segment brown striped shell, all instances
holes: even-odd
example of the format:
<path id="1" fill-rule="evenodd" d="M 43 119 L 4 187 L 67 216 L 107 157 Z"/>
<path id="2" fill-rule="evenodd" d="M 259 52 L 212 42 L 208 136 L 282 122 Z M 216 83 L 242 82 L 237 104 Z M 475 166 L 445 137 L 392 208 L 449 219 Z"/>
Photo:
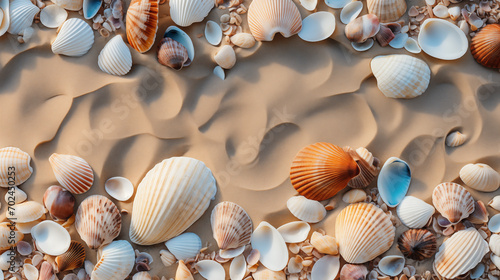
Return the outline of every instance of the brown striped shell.
<path id="1" fill-rule="evenodd" d="M 245 245 L 249 244 L 253 229 L 253 227 L 251 219 L 244 209 L 235 203 L 225 201 L 227 202 L 222 202 L 216 205 L 211 214 L 211 224 L 214 238 L 218 244 L 219 248 L 224 250 L 231 249 L 235 249 Z"/>
<path id="2" fill-rule="evenodd" d="M 149 50 L 153 46 L 158 28 L 159 0 L 133 0 L 128 8 L 126 16 L 126 28 L 127 38 L 130 45 L 139 52 L 143 53 Z"/>
<path id="3" fill-rule="evenodd" d="M 430 258 L 436 253 L 437 249 L 437 243 L 436 238 L 433 233 L 427 230 L 423 229 L 411 229 L 406 231 L 399 237 L 398 242 L 398 247 L 405 257 L 415 260 L 419 261 Z"/>
<path id="4" fill-rule="evenodd" d="M 80 242 L 72 240 L 69 248 L 67 252 L 63 254 L 56 257 L 55 260 L 59 272 L 71 270 L 82 267 L 84 263 L 86 255 L 85 248 Z"/>
<path id="5" fill-rule="evenodd" d="M 486 67 L 493 68 L 500 68 L 500 24 L 496 23 L 487 25 L 478 32 L 472 39 L 471 46 L 470 45 L 471 52 L 475 60 L 482 65 Z"/>
<path id="6" fill-rule="evenodd" d="M 74 194 L 81 194 L 87 192 L 92 187 L 94 179 L 93 171 L 90 165 L 83 159 L 79 157 L 71 155 L 64 155 L 55 153 L 50 156 L 49 161 L 52 167 L 55 177 L 62 187 Z"/>

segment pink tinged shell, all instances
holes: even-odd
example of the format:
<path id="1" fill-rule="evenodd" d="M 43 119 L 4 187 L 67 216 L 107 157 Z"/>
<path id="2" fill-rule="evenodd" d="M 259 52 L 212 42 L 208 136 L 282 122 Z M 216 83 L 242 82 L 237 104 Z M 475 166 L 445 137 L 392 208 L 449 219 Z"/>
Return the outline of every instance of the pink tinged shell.
<path id="1" fill-rule="evenodd" d="M 248 11 L 248 20 L 250 31 L 257 41 L 272 41 L 276 33 L 281 33 L 286 38 L 296 34 L 302 29 L 302 21 L 300 13 L 297 7 L 292 0 L 254 0 L 250 5 Z"/>
<path id="2" fill-rule="evenodd" d="M 369 13 L 379 16 L 381 22 L 389 22 L 397 20 L 403 16 L 407 9 L 407 5 L 405 0 L 368 0 L 367 5 Z"/>
<path id="3" fill-rule="evenodd" d="M 165 38 L 161 40 L 157 55 L 159 63 L 163 65 L 171 68 L 177 70 L 181 70 L 184 66 L 188 66 L 191 62 L 188 56 L 188 52 L 186 48 L 180 43 L 170 38 Z"/>
<path id="4" fill-rule="evenodd" d="M 475 208 L 475 203 L 473 198 L 471 194 L 462 186 L 458 184 L 454 183 L 442 183 L 435 188 L 432 195 L 432 201 L 436 209 L 440 212 L 442 216 L 449 220 L 453 225 L 468 217 L 474 212 Z"/>
<path id="5" fill-rule="evenodd" d="M 74 194 L 81 194 L 87 192 L 92 187 L 94 179 L 93 171 L 89 164 L 83 159 L 79 157 L 71 155 L 65 155 L 53 153 L 49 159 L 51 165 L 56 178 L 62 187 Z"/>
<path id="6" fill-rule="evenodd" d="M 367 14 L 354 20 L 345 26 L 345 34 L 348 39 L 353 42 L 360 43 L 365 42 L 369 38 L 373 37 L 379 32 L 380 28 L 380 24 L 379 20 L 377 16 L 371 14 Z"/>
<path id="7" fill-rule="evenodd" d="M 211 224 L 214 238 L 218 244 L 219 248 L 224 250 L 229 249 L 235 249 L 245 245 L 249 244 L 253 229 L 253 227 L 251 219 L 244 209 L 235 203 L 225 201 L 227 202 L 222 202 L 216 205 L 211 214 Z"/>
<path id="8" fill-rule="evenodd" d="M 19 185 L 23 183 L 28 179 L 29 179 L 33 171 L 32 167 L 30 165 L 31 157 L 27 153 L 23 151 L 18 148 L 12 147 L 8 147 L 0 149 L 0 187 L 9 187 L 9 173 L 13 172 L 12 167 L 14 167 L 15 175 L 15 185 Z"/>

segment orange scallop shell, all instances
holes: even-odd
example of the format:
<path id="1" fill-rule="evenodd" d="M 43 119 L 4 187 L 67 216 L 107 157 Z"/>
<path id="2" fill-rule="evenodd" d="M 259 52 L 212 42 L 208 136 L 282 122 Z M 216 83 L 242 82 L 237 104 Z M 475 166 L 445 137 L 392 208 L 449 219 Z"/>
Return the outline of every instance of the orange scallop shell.
<path id="1" fill-rule="evenodd" d="M 353 178 L 359 174 L 360 170 L 353 158 L 340 147 L 329 143 L 320 142 L 305 147 L 296 155 L 292 163 L 290 174 L 291 181 L 294 187 L 299 193 L 309 199 L 318 200 L 324 200 L 332 197 L 347 186 L 348 182 Z"/>
<path id="2" fill-rule="evenodd" d="M 486 67 L 493 68 L 500 68 L 500 24 L 489 24 L 483 28 L 472 38 L 471 47 L 471 52 L 475 60 L 482 65 Z"/>
<path id="3" fill-rule="evenodd" d="M 153 46 L 158 27 L 159 1 L 157 0 L 133 0 L 128 8 L 126 18 L 126 31 L 129 44 L 135 49 L 141 53 L 148 51 Z"/>
<path id="4" fill-rule="evenodd" d="M 56 257 L 55 260 L 59 272 L 65 271 L 67 270 L 71 270 L 82 267 L 84 263 L 86 255 L 85 248 L 80 242 L 72 240 L 69 248 L 67 252 L 61 255 Z"/>

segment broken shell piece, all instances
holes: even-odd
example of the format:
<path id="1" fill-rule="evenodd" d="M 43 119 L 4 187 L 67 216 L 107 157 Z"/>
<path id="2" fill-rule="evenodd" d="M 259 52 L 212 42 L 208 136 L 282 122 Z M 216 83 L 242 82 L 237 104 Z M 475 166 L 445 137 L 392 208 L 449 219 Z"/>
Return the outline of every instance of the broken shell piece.
<path id="1" fill-rule="evenodd" d="M 363 202 L 366 198 L 366 194 L 363 190 L 357 189 L 352 189 L 344 194 L 342 198 L 342 200 L 346 203 L 353 204 L 351 203 Z"/>
<path id="2" fill-rule="evenodd" d="M 82 5 L 83 12 L 85 19 L 92 19 L 98 12 L 102 5 L 103 1 L 101 0 L 83 0 L 83 7 Z"/>
<path id="3" fill-rule="evenodd" d="M 206 24 L 205 29 L 205 37 L 210 44 L 215 46 L 219 45 L 222 39 L 222 30 L 220 26 L 220 25 L 213 21 L 209 20 Z"/>
<path id="4" fill-rule="evenodd" d="M 446 138 L 446 145 L 450 147 L 457 147 L 463 145 L 467 139 L 467 135 L 463 134 L 462 133 L 458 131 L 453 131 L 455 132 L 451 132 Z"/>
<path id="5" fill-rule="evenodd" d="M 202 260 L 198 262 L 197 261 L 194 266 L 200 275 L 209 280 L 224 279 L 225 279 L 225 271 L 221 264 L 215 261 L 211 260 Z"/>
<path id="6" fill-rule="evenodd" d="M 309 224 L 305 222 L 301 221 L 294 221 L 296 222 L 291 222 L 283 225 L 281 226 L 277 229 L 280 233 L 286 243 L 298 243 L 304 241 L 308 236 L 311 228 Z"/>
<path id="7" fill-rule="evenodd" d="M 68 231 L 63 227 L 57 223 L 52 221 L 43 221 L 31 229 L 31 235 L 35 241 L 36 248 L 46 254 L 54 256 L 60 255 L 65 253 L 69 248 L 71 244 L 71 237 Z"/>
<path id="8" fill-rule="evenodd" d="M 220 66 L 225 69 L 230 69 L 235 65 L 236 61 L 236 55 L 233 48 L 229 45 L 225 45 L 215 54 L 214 59 L 216 63 Z"/>
<path id="9" fill-rule="evenodd" d="M 461 10 L 459 6 L 454 6 L 456 7 L 452 7 L 448 8 L 448 12 L 451 19 L 454 21 L 458 20 L 461 14 Z"/>
<path id="10" fill-rule="evenodd" d="M 443 19 L 429 18 L 421 25 L 420 32 L 418 36 L 418 41 L 420 46 L 424 52 L 433 57 L 444 60 L 454 60 L 463 56 L 468 51 L 468 40 L 463 32 L 454 24 Z M 443 34 L 447 34 L 446 38 L 441 35 Z"/>
<path id="11" fill-rule="evenodd" d="M 182 234 L 167 241 L 165 245 L 172 254 L 179 260 L 185 260 L 194 257 L 198 254 L 202 247 L 202 243 L 200 237 L 196 234 L 191 232 L 187 232 Z"/>
<path id="12" fill-rule="evenodd" d="M 421 52 L 421 48 L 420 47 L 418 44 L 417 40 L 414 39 L 410 37 L 411 38 L 408 38 L 404 46 L 404 47 L 408 52 L 412 53 L 417 54 Z"/>
<path id="13" fill-rule="evenodd" d="M 34 266 L 30 264 L 24 264 L 23 267 L 23 273 L 27 280 L 37 280 L 39 276 L 39 272 L 37 268 Z"/>
<path id="14" fill-rule="evenodd" d="M 434 15 L 439 18 L 448 18 L 449 16 L 449 14 L 448 7 L 440 3 L 441 4 L 436 5 L 432 10 Z"/>
<path id="15" fill-rule="evenodd" d="M 365 41 L 366 42 L 361 43 L 351 42 L 351 47 L 352 45 L 353 49 L 359 52 L 363 52 L 368 50 L 372 48 L 374 44 L 374 40 L 371 38 L 370 38 Z"/>
<path id="16" fill-rule="evenodd" d="M 381 259 L 378 265 L 378 267 L 382 273 L 383 273 L 390 276 L 396 276 L 400 274 L 403 270 L 405 263 L 405 258 L 401 256 L 395 255 L 389 255 L 391 256 L 386 256 Z"/>
<path id="17" fill-rule="evenodd" d="M 353 1 L 348 4 L 341 10 L 340 19 L 343 24 L 348 24 L 357 18 L 358 16 L 361 12 L 363 8 L 363 3 L 360 1 Z"/>
<path id="18" fill-rule="evenodd" d="M 300 0 L 300 3 L 306 10 L 311 11 L 315 10 L 318 3 L 318 0 Z"/>
<path id="19" fill-rule="evenodd" d="M 134 191 L 134 187 L 132 183 L 127 178 L 121 177 L 112 177 L 105 182 L 105 189 L 108 194 L 112 197 L 120 201 L 126 201 L 132 197 Z"/>
<path id="20" fill-rule="evenodd" d="M 194 280 L 193 276 L 191 272 L 187 266 L 185 264 L 183 260 L 180 260 L 179 263 L 175 276 L 175 280 Z"/>
<path id="21" fill-rule="evenodd" d="M 314 265 L 311 272 L 311 280 L 332 280 L 336 278 L 340 269 L 340 263 L 339 256 L 325 255 L 318 260 Z"/>
<path id="22" fill-rule="evenodd" d="M 372 153 L 365 148 L 364 147 L 360 147 L 355 150 L 349 147 L 345 147 L 344 150 L 351 155 L 351 156 L 355 161 L 360 169 L 360 173 L 349 181 L 348 186 L 352 188 L 364 188 L 371 184 L 380 171 L 380 162 L 378 158 L 374 157 Z"/>
<path id="23" fill-rule="evenodd" d="M 214 74 L 222 80 L 225 80 L 225 73 L 223 68 L 219 66 L 216 66 L 213 71 Z"/>
<path id="24" fill-rule="evenodd" d="M 400 49 L 404 47 L 409 38 L 409 35 L 406 33 L 399 33 L 395 35 L 394 39 L 389 42 L 389 46 L 396 49 Z"/>
<path id="25" fill-rule="evenodd" d="M 325 208 L 322 204 L 317 201 L 308 199 L 302 196 L 294 196 L 287 201 L 287 207 L 294 216 L 303 221 L 310 223 L 316 223 L 321 221 L 326 216 L 326 212 Z"/>
<path id="26" fill-rule="evenodd" d="M 323 254 L 336 255 L 338 254 L 338 244 L 335 238 L 331 236 L 327 235 L 322 235 L 321 233 L 317 232 L 313 232 L 310 242 L 314 247 L 319 252 Z"/>
<path id="27" fill-rule="evenodd" d="M 335 17 L 332 13 L 328 12 L 321 11 L 312 14 L 305 18 L 302 23 L 302 28 L 298 35 L 302 40 L 309 42 L 318 42 L 326 39 L 330 37 L 334 33 L 336 26 Z"/>
<path id="28" fill-rule="evenodd" d="M 499 188 L 500 184 L 500 174 L 488 165 L 481 163 L 475 164 L 468 164 L 463 167 L 460 171 L 460 177 L 463 182 L 468 186 L 476 190 L 484 192 L 491 192 L 495 191 Z"/>
<path id="29" fill-rule="evenodd" d="M 288 262 L 288 249 L 284 240 L 280 233 L 271 225 L 264 221 L 261 222 L 252 235 L 251 242 L 252 247 L 260 252 L 260 262 L 267 268 L 274 271 L 279 271 L 285 268 Z"/>
<path id="30" fill-rule="evenodd" d="M 381 23 L 379 32 L 377 33 L 375 39 L 376 37 L 377 42 L 383 47 L 387 46 L 395 37 L 395 35 L 391 29 L 384 24 L 382 24 Z"/>
<path id="31" fill-rule="evenodd" d="M 468 221 L 469 221 L 474 224 L 482 224 L 487 223 L 489 219 L 489 215 L 487 210 L 486 207 L 482 201 L 476 201 L 475 204 L 475 209 L 473 213 L 468 217 Z"/>
<path id="32" fill-rule="evenodd" d="M 12 147 L 8 147 L 0 149 L 0 186 L 5 188 L 10 187 L 12 183 L 8 183 L 12 181 L 9 171 L 12 171 L 12 167 L 14 167 L 15 173 L 15 185 L 18 186 L 28 180 L 33 172 L 33 168 L 30 166 L 31 158 L 28 153 L 23 151 L 18 148 Z"/>
<path id="33" fill-rule="evenodd" d="M 68 15 L 67 11 L 64 9 L 56 5 L 51 5 L 47 6 L 43 9 L 42 10 L 40 14 L 40 22 L 45 26 L 49 28 L 58 28 L 67 19 Z"/>
<path id="34" fill-rule="evenodd" d="M 474 204 L 475 204 L 474 200 L 472 196 L 465 188 L 458 184 L 454 183 L 442 183 L 435 188 L 432 195 L 432 201 L 436 209 L 440 212 L 442 216 L 449 220 L 453 225 L 468 217 L 472 212 L 473 214 L 475 208 Z"/>
<path id="35" fill-rule="evenodd" d="M 232 43 L 237 46 L 243 48 L 250 48 L 254 46 L 256 41 L 252 35 L 248 33 L 238 33 L 233 36 L 231 36 L 231 43 Z"/>
<path id="36" fill-rule="evenodd" d="M 255 39 L 259 41 L 272 41 L 276 33 L 281 33 L 286 38 L 296 34 L 302 29 L 302 21 L 300 13 L 297 7 L 292 0 L 255 0 L 251 2 L 248 11 L 248 21 L 250 30 Z"/>

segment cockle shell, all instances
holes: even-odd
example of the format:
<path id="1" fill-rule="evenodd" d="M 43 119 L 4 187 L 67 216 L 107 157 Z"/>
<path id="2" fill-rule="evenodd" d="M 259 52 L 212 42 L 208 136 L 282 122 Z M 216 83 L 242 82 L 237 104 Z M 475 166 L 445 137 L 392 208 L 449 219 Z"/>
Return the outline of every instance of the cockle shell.
<path id="1" fill-rule="evenodd" d="M 474 200 L 472 196 L 465 188 L 458 184 L 454 183 L 442 183 L 435 188 L 432 195 L 432 201 L 436 209 L 440 212 L 442 216 L 449 220 L 453 225 L 468 217 L 470 214 L 474 212 Z"/>
<path id="2" fill-rule="evenodd" d="M 0 1 L 0 36 L 1 36 L 6 33 L 10 25 L 10 19 L 9 0 L 4 0 Z"/>
<path id="3" fill-rule="evenodd" d="M 64 227 L 53 221 L 47 220 L 41 222 L 32 228 L 31 235 L 35 242 L 37 250 L 49 255 L 54 256 L 60 255 L 65 253 L 69 249 L 71 242 L 71 237 L 68 231 Z"/>
<path id="4" fill-rule="evenodd" d="M 77 57 L 85 55 L 92 47 L 94 42 L 94 33 L 92 29 L 89 24 L 82 20 L 77 18 L 71 18 L 63 23 L 56 38 L 52 43 L 51 48 L 53 53 L 58 54 Z"/>
<path id="5" fill-rule="evenodd" d="M 241 280 L 245 277 L 247 269 L 247 264 L 244 256 L 241 254 L 232 260 L 229 271 L 230 279 L 233 280 Z"/>
<path id="6" fill-rule="evenodd" d="M 9 9 L 10 15 L 10 25 L 8 31 L 10 34 L 17 35 L 22 32 L 25 28 L 30 27 L 33 23 L 34 18 L 37 13 L 41 10 L 29 0 L 17 0 L 15 1 L 11 1 Z"/>
<path id="7" fill-rule="evenodd" d="M 260 261 L 262 265 L 271 270 L 276 271 L 280 271 L 284 269 L 287 264 L 288 260 L 288 249 L 284 240 L 280 233 L 271 225 L 263 220 L 259 225 L 252 234 L 251 241 L 252 248 L 258 250 L 260 253 Z"/>
<path id="8" fill-rule="evenodd" d="M 396 21 L 404 15 L 407 9 L 407 5 L 405 0 L 367 0 L 368 12 L 377 16 L 381 22 L 391 22 Z"/>
<path id="9" fill-rule="evenodd" d="M 106 197 L 99 195 L 93 195 L 85 199 L 78 208 L 75 220 L 75 228 L 84 242 L 92 249 L 96 249 L 113 241 L 120 233 L 122 224 L 120 212 L 114 203 Z"/>
<path id="10" fill-rule="evenodd" d="M 43 203 L 53 218 L 64 220 L 72 216 L 74 211 L 75 199 L 73 195 L 69 191 L 58 186 L 50 186 L 45 192 L 43 198 Z"/>
<path id="11" fill-rule="evenodd" d="M 334 280 L 337 276 L 340 269 L 340 259 L 338 255 L 337 256 L 325 255 L 318 260 L 314 265 L 311 272 L 311 280 Z"/>
<path id="12" fill-rule="evenodd" d="M 385 203 L 390 207 L 395 207 L 402 201 L 406 194 L 409 188 L 411 180 L 411 171 L 409 165 L 404 161 L 400 159 L 395 157 L 390 157 L 384 164 L 380 172 L 377 183 L 380 196 Z"/>
<path id="13" fill-rule="evenodd" d="M 302 23 L 302 28 L 298 35 L 302 40 L 309 42 L 318 42 L 326 39 L 330 37 L 334 32 L 336 27 L 335 16 L 329 12 L 321 11 L 312 14 L 305 18 Z"/>
<path id="14" fill-rule="evenodd" d="M 412 196 L 406 196 L 397 207 L 397 214 L 402 223 L 406 226 L 410 228 L 423 228 L 428 222 L 435 212 L 435 210 L 433 206 L 427 203 L 422 200 Z"/>
<path id="15" fill-rule="evenodd" d="M 398 247 L 405 257 L 415 260 L 419 261 L 430 258 L 434 255 L 437 249 L 437 244 L 435 235 L 429 231 L 424 229 L 411 229 L 404 232 L 398 239 Z"/>
<path id="16" fill-rule="evenodd" d="M 310 242 L 313 247 L 319 252 L 323 254 L 336 255 L 338 254 L 338 244 L 337 240 L 333 237 L 328 235 L 324 235 L 318 232 L 314 232 L 311 236 Z"/>
<path id="17" fill-rule="evenodd" d="M 403 270 L 405 263 L 405 258 L 401 256 L 395 255 L 390 255 L 382 258 L 379 263 L 378 267 L 383 274 L 391 276 L 396 276 L 400 274 Z"/>
<path id="18" fill-rule="evenodd" d="M 158 26 L 159 0 L 132 0 L 126 14 L 126 31 L 129 44 L 136 50 L 141 53 L 147 52 L 153 46 Z"/>
<path id="19" fill-rule="evenodd" d="M 326 211 L 323 205 L 317 201 L 308 199 L 302 196 L 295 196 L 290 198 L 287 202 L 287 207 L 294 216 L 303 221 L 310 223 L 316 223 L 321 221 L 326 215 Z"/>
<path id="20" fill-rule="evenodd" d="M 191 272 L 187 266 L 185 264 L 183 260 L 180 260 L 179 263 L 175 276 L 175 280 L 194 280 L 194 278 Z"/>
<path id="21" fill-rule="evenodd" d="M 200 251 L 202 247 L 202 243 L 200 237 L 196 234 L 191 232 L 187 232 L 182 234 L 167 241 L 165 244 L 168 250 L 179 260 L 184 260 L 195 257 Z"/>
<path id="22" fill-rule="evenodd" d="M 407 99 L 419 96 L 425 92 L 429 84 L 431 76 L 431 71 L 429 67 L 424 61 L 409 55 L 384 55 L 373 58 L 371 62 L 371 68 L 374 75 L 377 80 L 378 87 L 385 96 L 392 98 L 405 98 Z"/>
<path id="23" fill-rule="evenodd" d="M 364 203 L 356 203 L 348 206 L 341 211 L 336 220 L 335 227 L 335 236 L 339 244 L 339 249 L 340 253 L 345 260 L 350 263 L 363 263 L 372 260 L 386 251 L 391 247 L 394 241 L 395 233 L 394 227 L 389 217 L 379 208 L 372 204 Z"/>
<path id="24" fill-rule="evenodd" d="M 53 153 L 49 159 L 51 165 L 56 178 L 62 187 L 74 194 L 81 194 L 87 192 L 92 187 L 94 178 L 93 170 L 85 160 L 79 157 L 71 155 L 64 155 Z"/>
<path id="25" fill-rule="evenodd" d="M 488 165 L 481 163 L 475 164 L 468 164 L 463 167 L 460 171 L 460 177 L 463 182 L 468 186 L 476 190 L 484 192 L 492 192 L 497 190 L 500 186 L 500 174 Z"/>
<path id="26" fill-rule="evenodd" d="M 441 245 L 435 257 L 434 266 L 438 273 L 445 278 L 454 279 L 460 275 L 465 274 L 476 266 L 489 251 L 488 243 L 484 240 L 475 228 L 467 228 L 469 229 L 459 231 L 454 234 Z"/>
<path id="27" fill-rule="evenodd" d="M 290 177 L 291 181 L 295 189 L 302 195 L 309 199 L 318 200 L 324 200 L 332 197 L 347 186 L 348 182 L 353 178 L 358 175 L 360 171 L 358 166 L 351 156 L 338 146 L 328 143 L 321 142 L 304 147 L 296 156 L 291 164 Z"/>
<path id="28" fill-rule="evenodd" d="M 446 145 L 450 147 L 457 147 L 463 145 L 467 139 L 467 135 L 463 134 L 462 133 L 458 131 L 455 131 L 451 133 L 446 137 Z"/>
<path id="29" fill-rule="evenodd" d="M 468 40 L 463 31 L 453 23 L 446 20 L 435 18 L 430 18 L 425 20 L 423 24 L 420 27 L 420 32 L 418 36 L 418 43 L 424 52 L 433 57 L 444 60 L 454 60 L 463 56 L 468 51 Z M 446 36 L 442 36 L 442 34 L 446 34 Z"/>
<path id="30" fill-rule="evenodd" d="M 24 238 L 24 234 L 16 229 L 15 226 L 10 223 L 6 222 L 2 222 L 4 223 L 0 223 L 0 251 L 3 251 L 7 250 L 13 246 L 14 246 L 20 241 Z"/>
<path id="31" fill-rule="evenodd" d="M 230 69 L 235 65 L 236 61 L 236 55 L 234 50 L 232 46 L 228 45 L 224 45 L 215 55 L 214 57 L 214 61 L 220 66 L 225 69 Z"/>
<path id="32" fill-rule="evenodd" d="M 254 36 L 253 38 L 252 34 L 246 33 L 237 33 L 231 37 L 231 43 L 232 43 L 237 46 L 243 48 L 250 48 L 254 46 L 256 42 Z"/>
<path id="33" fill-rule="evenodd" d="M 380 170 L 380 163 L 379 159 L 373 156 L 373 154 L 363 147 L 361 147 L 355 150 L 349 147 L 344 147 L 344 151 L 346 151 L 356 162 L 360 170 L 360 173 L 349 181 L 348 186 L 352 188 L 364 188 L 368 186 L 375 178 L 378 174 Z"/>
<path id="34" fill-rule="evenodd" d="M 40 13 L 40 22 L 45 26 L 49 28 L 56 28 L 62 25 L 66 20 L 68 16 L 68 15 L 67 11 L 63 8 L 57 5 L 49 5 L 42 9 Z"/>
<path id="35" fill-rule="evenodd" d="M 116 35 L 107 43 L 101 51 L 98 57 L 98 65 L 101 70 L 106 73 L 112 75 L 120 76 L 125 75 L 131 70 L 132 66 L 132 58 L 131 53 L 129 49 L 123 40 L 122 35 Z"/>
<path id="36" fill-rule="evenodd" d="M 212 0 L 172 0 L 169 2 L 170 10 L 170 15 L 172 19 L 177 25 L 185 27 L 189 26 L 194 23 L 203 21 L 215 5 L 215 2 Z"/>
<path id="37" fill-rule="evenodd" d="M 171 266 L 172 265 L 176 262 L 176 259 L 174 255 L 172 254 L 167 250 L 161 250 L 160 253 L 160 258 L 163 264 L 167 267 Z"/>
<path id="38" fill-rule="evenodd" d="M 55 260 L 59 273 L 60 272 L 68 270 L 73 270 L 82 267 L 84 263 L 86 255 L 85 248 L 80 242 L 76 241 L 71 241 L 69 249 L 63 254 L 56 257 Z"/>
<path id="39" fill-rule="evenodd" d="M 309 232 L 311 228 L 309 224 L 305 222 L 301 221 L 294 221 L 296 222 L 291 222 L 283 225 L 281 226 L 277 229 L 280 233 L 286 243 L 298 243 L 303 241 L 307 239 Z"/>
<path id="40" fill-rule="evenodd" d="M 82 5 L 83 10 L 83 14 L 86 20 L 87 19 L 92 19 L 98 12 L 102 5 L 103 0 L 83 0 L 83 7 Z"/>
<path id="41" fill-rule="evenodd" d="M 194 266 L 199 273 L 200 275 L 206 279 L 215 279 L 213 280 L 220 279 L 225 279 L 225 271 L 221 264 L 215 261 L 211 260 L 202 260 L 197 262 Z"/>
<path id="42" fill-rule="evenodd" d="M 189 66 L 191 62 L 188 55 L 187 49 L 180 43 L 170 38 L 163 38 L 160 43 L 158 50 L 158 54 L 157 55 L 159 63 L 163 65 L 171 68 L 177 70 L 181 69 L 185 66 Z"/>
<path id="43" fill-rule="evenodd" d="M 119 241 L 114 241 L 107 245 L 100 247 L 98 251 L 98 261 L 91 274 L 91 280 L 120 280 L 124 279 L 132 272 L 135 262 L 135 253 L 133 248 L 129 242 L 124 240 L 117 240 Z"/>
<path id="44" fill-rule="evenodd" d="M 216 205 L 212 211 L 211 216 L 211 225 L 214 239 L 215 239 L 220 249 L 226 250 L 227 249 L 235 249 L 245 245 L 249 244 L 253 228 L 252 220 L 243 208 L 235 203 L 225 201 L 227 202 L 222 202 Z"/>
<path id="45" fill-rule="evenodd" d="M 347 24 L 345 28 L 345 34 L 348 40 L 358 43 L 363 43 L 369 38 L 373 37 L 379 32 L 380 28 L 380 24 L 378 19 L 376 15 L 371 14 L 367 14 L 352 21 Z"/>
<path id="46" fill-rule="evenodd" d="M 204 163 L 198 160 L 186 157 L 174 157 L 163 161 L 150 170 L 139 185 L 134 200 L 130 230 L 130 238 L 132 242 L 142 245 L 156 244 L 171 239 L 184 231 L 203 215 L 217 191 L 215 179 Z"/>
<path id="47" fill-rule="evenodd" d="M 219 24 L 213 21 L 209 20 L 206 24 L 205 29 L 205 37 L 210 44 L 215 46 L 219 45 L 222 39 L 222 34 L 223 36 L 222 30 Z"/>
<path id="48" fill-rule="evenodd" d="M 496 255 L 500 255 L 500 235 L 498 234 L 492 234 L 490 237 L 489 243 L 489 247 L 492 252 Z"/>
<path id="49" fill-rule="evenodd" d="M 488 24 L 477 33 L 473 38 L 470 46 L 471 52 L 475 60 L 482 65 L 486 67 L 495 68 L 500 68 L 500 24 Z"/>
<path id="50" fill-rule="evenodd" d="M 24 152 L 18 148 L 12 147 L 8 147 L 0 149 L 0 186 L 5 188 L 9 187 L 18 186 L 23 183 L 28 179 L 29 179 L 33 171 L 32 167 L 30 165 L 31 157 L 25 152 Z M 9 180 L 11 182 L 9 185 Z"/>
<path id="51" fill-rule="evenodd" d="M 363 202 L 366 198 L 367 197 L 365 192 L 363 190 L 357 189 L 352 189 L 344 194 L 342 198 L 343 202 L 351 204 L 352 203 Z"/>
<path id="52" fill-rule="evenodd" d="M 83 0 L 54 0 L 53 3 L 67 10 L 74 11 L 78 11 L 82 9 L 83 5 Z"/>
<path id="53" fill-rule="evenodd" d="M 287 279 L 285 273 L 282 271 L 273 271 L 266 268 L 260 265 L 256 272 L 252 273 L 252 276 L 254 280 L 285 280 Z"/>
<path id="54" fill-rule="evenodd" d="M 340 280 L 364 280 L 368 274 L 368 270 L 366 266 L 362 265 L 344 264 L 340 272 Z"/>
<path id="55" fill-rule="evenodd" d="M 257 41 L 272 41 L 276 33 L 281 33 L 286 38 L 299 33 L 302 27 L 302 21 L 300 13 L 297 7 L 292 0 L 253 0 L 248 9 L 248 21 L 250 30 L 252 34 Z"/>
<path id="56" fill-rule="evenodd" d="M 6 212 L 6 217 L 11 220 L 17 223 L 25 223 L 34 221 L 42 217 L 46 212 L 46 210 L 43 205 L 37 202 L 33 201 L 27 201 L 22 203 L 13 205 L 8 207 L 14 209 Z"/>

